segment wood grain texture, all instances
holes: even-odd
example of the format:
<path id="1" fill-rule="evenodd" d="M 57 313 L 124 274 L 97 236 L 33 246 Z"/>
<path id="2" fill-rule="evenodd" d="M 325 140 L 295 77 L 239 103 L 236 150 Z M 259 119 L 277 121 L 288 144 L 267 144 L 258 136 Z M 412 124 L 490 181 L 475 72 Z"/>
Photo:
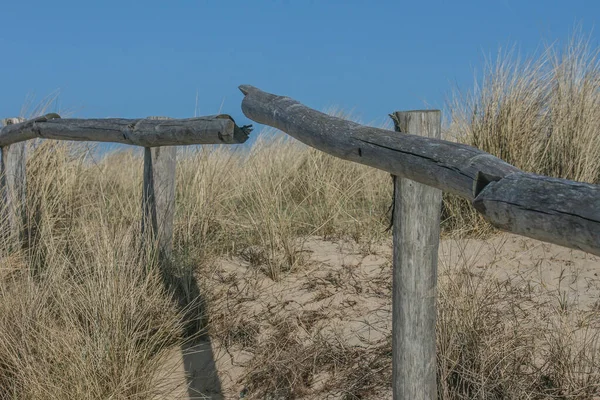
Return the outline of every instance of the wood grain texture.
<path id="1" fill-rule="evenodd" d="M 582 183 L 519 172 L 507 176 L 501 180 L 489 182 L 478 194 L 473 203 L 476 209 L 490 222 L 498 228 L 518 234 L 561 245 L 567 244 L 571 247 L 595 254 L 600 254 L 600 186 Z"/>
<path id="2" fill-rule="evenodd" d="M 248 85 L 241 85 L 240 89 L 245 96 L 242 102 L 242 110 L 247 117 L 257 122 L 277 128 L 308 145 L 343 159 L 356 162 L 387 171 L 394 175 L 413 180 L 444 191 L 456 194 L 474 203 L 478 211 L 496 227 L 532 238 L 586 251 L 600 256 L 600 241 L 597 234 L 600 229 L 600 210 L 597 185 L 587 185 L 560 179 L 553 179 L 551 186 L 545 177 L 525 174 L 517 168 L 487 153 L 467 145 L 364 126 L 327 115 L 309 108 L 290 98 L 267 93 Z M 502 185 L 513 188 L 507 201 L 499 201 L 495 199 L 509 194 L 491 189 L 509 177 Z M 519 194 L 525 187 L 538 188 L 535 194 L 523 196 Z M 559 188 L 570 188 L 564 192 Z"/>
<path id="3" fill-rule="evenodd" d="M 0 172 L 0 198 L 2 203 L 0 203 L 0 234 L 4 239 L 8 239 L 11 244 L 17 247 L 23 232 L 26 198 L 26 172 L 25 168 L 26 162 L 26 143 L 17 143 L 1 147 Z M 24 118 L 9 118 L 2 120 L 3 127 L 23 122 Z"/>
<path id="4" fill-rule="evenodd" d="M 56 114 L 51 114 L 17 124 L 4 127 L 0 130 L 0 146 L 3 146 L 35 138 L 62 140 L 85 141 L 110 142 L 150 147 L 180 145 L 209 144 L 232 144 L 245 143 L 251 131 L 251 126 L 238 127 L 230 116 L 225 114 L 195 118 L 159 120 L 146 118 L 140 119 L 62 119 Z"/>
<path id="5" fill-rule="evenodd" d="M 175 195 L 177 151 L 177 147 L 172 146 L 168 147 L 144 148 L 143 205 L 142 233 L 146 240 L 151 240 L 158 248 L 158 253 L 162 258 L 169 257 L 172 249 L 173 223 L 175 207 Z M 154 120 L 163 121 L 168 117 L 150 117 Z"/>
<path id="6" fill-rule="evenodd" d="M 440 236 L 440 218 L 442 202 L 442 191 L 406 178 L 396 177 L 394 191 L 393 242 L 393 304 L 392 308 L 393 388 L 394 399 L 421 400 L 437 399 L 436 369 L 436 300 L 438 252 Z M 441 138 L 441 111 L 419 111 L 397 112 L 392 115 L 397 131 L 432 138 Z"/>
<path id="7" fill-rule="evenodd" d="M 502 177 L 520 170 L 503 161 L 474 147 L 433 138 L 423 137 L 365 126 L 328 115 L 309 108 L 290 98 L 270 94 L 248 85 L 244 85 L 239 88 L 246 94 L 242 102 L 242 110 L 247 117 L 257 122 L 277 128 L 306 144 L 343 159 L 353 161 L 387 171 L 394 175 L 405 177 L 473 200 L 473 186 L 478 172 L 481 171 L 489 175 Z"/>

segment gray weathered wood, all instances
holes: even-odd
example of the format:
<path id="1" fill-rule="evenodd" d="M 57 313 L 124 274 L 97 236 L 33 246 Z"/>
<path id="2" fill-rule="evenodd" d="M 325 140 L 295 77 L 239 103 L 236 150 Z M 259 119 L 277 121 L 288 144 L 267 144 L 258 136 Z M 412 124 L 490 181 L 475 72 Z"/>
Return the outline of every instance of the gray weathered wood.
<path id="1" fill-rule="evenodd" d="M 440 219 L 442 200 L 441 190 L 405 178 L 395 177 L 393 228 L 393 308 L 392 334 L 393 352 L 393 399 L 420 400 L 437 399 L 436 374 L 436 337 L 435 332 L 436 312 L 437 265 L 440 234 Z M 397 131 L 432 138 L 441 138 L 441 111 L 409 111 L 393 113 L 393 117 Z"/>
<path id="2" fill-rule="evenodd" d="M 148 147 L 144 148 L 143 205 L 142 233 L 145 240 L 149 240 L 158 247 L 158 253 L 162 258 L 167 257 L 171 254 L 173 230 L 173 222 L 175 207 L 175 195 L 176 163 L 177 147 L 172 146 L 168 147 Z M 169 119 L 165 117 L 149 117 L 155 121 Z"/>
<path id="3" fill-rule="evenodd" d="M 503 230 L 549 242 L 566 245 L 594 254 L 600 254 L 600 186 L 582 183 L 519 172 L 507 176 L 500 180 L 488 182 L 478 194 L 472 204 L 493 225 Z"/>
<path id="4" fill-rule="evenodd" d="M 340 158 L 364 164 L 450 192 L 460 195 L 468 199 L 473 200 L 473 185 L 478 172 L 501 177 L 520 170 L 491 155 L 473 147 L 434 138 L 428 138 L 365 126 L 325 114 L 309 108 L 290 98 L 270 94 L 248 85 L 244 85 L 239 87 L 245 95 L 242 104 L 242 110 L 247 117 L 257 122 L 278 128 L 304 143 Z"/>
<path id="5" fill-rule="evenodd" d="M 81 141 L 111 142 L 149 147 L 180 145 L 207 144 L 228 144 L 245 143 L 251 130 L 249 126 L 238 127 L 230 116 L 225 114 L 195 118 L 185 119 L 154 120 L 148 119 L 62 119 L 56 114 L 50 114 L 18 124 L 6 126 L 0 130 L 0 146 L 3 146 L 35 138 Z"/>
<path id="6" fill-rule="evenodd" d="M 277 128 L 311 146 L 338 157 L 371 166 L 460 196 L 475 203 L 479 212 L 496 227 L 526 236 L 600 255 L 600 210 L 597 185 L 586 185 L 562 179 L 552 179 L 552 185 L 548 184 L 547 178 L 523 173 L 519 169 L 487 153 L 467 145 L 364 126 L 324 114 L 305 106 L 290 98 L 273 95 L 244 84 L 240 89 L 245 96 L 242 103 L 242 110 L 247 117 L 257 122 Z M 510 200 L 497 200 L 508 194 L 497 191 L 489 192 L 485 189 L 494 182 L 496 186 L 510 176 L 504 184 L 514 188 L 527 185 L 533 193 L 529 196 L 520 196 L 518 190 L 513 190 Z M 493 207 L 492 202 L 503 203 Z M 585 202 L 576 199 L 585 197 Z M 512 180 L 523 180 L 517 184 Z M 526 217 L 535 214 L 535 218 Z"/>
<path id="7" fill-rule="evenodd" d="M 26 156 L 25 151 L 26 147 L 26 143 L 18 143 L 10 145 L 1 146 L 0 174 L 0 236 L 5 240 L 9 240 L 14 246 L 18 246 L 23 231 L 26 194 Z M 9 118 L 2 121 L 3 125 L 6 126 L 23 122 L 24 118 Z"/>

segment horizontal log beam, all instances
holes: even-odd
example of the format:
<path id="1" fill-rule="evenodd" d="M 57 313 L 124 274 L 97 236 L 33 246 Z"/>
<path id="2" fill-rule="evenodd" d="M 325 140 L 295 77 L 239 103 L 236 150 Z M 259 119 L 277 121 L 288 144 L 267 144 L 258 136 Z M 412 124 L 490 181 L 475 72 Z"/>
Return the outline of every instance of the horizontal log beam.
<path id="1" fill-rule="evenodd" d="M 0 147 L 31 139 L 38 138 L 61 140 L 84 141 L 109 142 L 149 147 L 183 145 L 210 144 L 237 144 L 246 142 L 251 131 L 251 126 L 237 126 L 232 118 L 225 114 L 195 118 L 159 120 L 145 118 L 141 119 L 119 119 L 115 118 L 99 119 L 63 119 L 57 114 L 50 114 L 17 124 L 5 126 L 0 131 Z"/>
<path id="2" fill-rule="evenodd" d="M 600 186 L 528 174 L 496 157 L 468 145 L 365 126 L 328 115 L 309 108 L 290 98 L 267 93 L 248 85 L 243 85 L 239 88 L 245 96 L 242 102 L 242 110 L 247 117 L 259 123 L 277 128 L 306 144 L 343 159 L 360 163 L 458 195 L 472 202 L 478 212 L 493 225 L 500 229 L 536 239 L 600 255 Z"/>

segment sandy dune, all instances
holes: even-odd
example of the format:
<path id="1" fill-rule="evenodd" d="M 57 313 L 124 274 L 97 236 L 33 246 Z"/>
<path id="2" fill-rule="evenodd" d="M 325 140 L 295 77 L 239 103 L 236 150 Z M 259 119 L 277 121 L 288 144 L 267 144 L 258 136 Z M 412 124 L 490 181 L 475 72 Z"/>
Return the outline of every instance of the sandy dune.
<path id="1" fill-rule="evenodd" d="M 319 238 L 308 238 L 303 244 L 305 263 L 275 283 L 256 268 L 240 258 L 219 261 L 201 286 L 210 288 L 211 318 L 215 333 L 212 343 L 205 342 L 185 350 L 183 358 L 180 350 L 175 350 L 165 369 L 171 385 L 178 388 L 172 390 L 173 398 L 185 398 L 195 393 L 193 398 L 228 399 L 243 398 L 249 390 L 243 384 L 258 366 L 252 362 L 255 356 L 267 361 L 268 353 L 255 354 L 257 344 L 279 334 L 275 328 L 284 323 L 293 327 L 295 340 L 315 340 L 317 333 L 320 340 L 331 341 L 338 347 L 346 349 L 364 349 L 375 348 L 389 338 L 391 327 L 391 249 L 389 245 L 361 245 L 345 241 L 325 241 Z M 559 293 L 572 305 L 583 310 L 600 307 L 600 259 L 585 253 L 512 235 L 502 234 L 486 240 L 443 240 L 440 247 L 439 280 L 449 278 L 458 268 L 465 267 L 474 275 L 486 273 L 486 279 L 495 278 L 551 297 Z M 342 396 L 331 383 L 332 373 L 316 373 L 305 389 L 305 399 L 324 398 L 326 392 L 334 399 Z M 383 385 L 372 398 L 389 398 L 389 385 Z M 285 343 L 272 350 L 285 351 Z M 192 388 L 188 391 L 184 382 L 188 382 Z"/>

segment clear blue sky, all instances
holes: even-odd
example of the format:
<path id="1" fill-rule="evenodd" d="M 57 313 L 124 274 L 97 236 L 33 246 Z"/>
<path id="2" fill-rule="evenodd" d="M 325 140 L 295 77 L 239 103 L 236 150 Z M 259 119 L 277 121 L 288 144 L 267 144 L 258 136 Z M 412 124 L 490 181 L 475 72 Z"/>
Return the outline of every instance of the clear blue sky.
<path id="1" fill-rule="evenodd" d="M 600 15 L 600 1 L 532 1 L 518 0 L 438 1 L 326 1 L 125 1 L 47 1 L 5 0 L 1 8 L 0 37 L 1 61 L 0 117 L 17 115 L 28 94 L 35 93 L 38 99 L 60 88 L 60 108 L 74 110 L 74 118 L 117 117 L 129 118 L 162 115 L 180 118 L 193 116 L 197 90 L 199 115 L 216 114 L 223 102 L 222 112 L 231 114 L 239 124 L 249 123 L 240 110 L 241 94 L 236 87 L 241 84 L 251 84 L 267 91 L 292 97 L 314 108 L 322 110 L 334 106 L 349 111 L 366 123 L 380 123 L 392 110 L 442 106 L 452 87 L 470 88 L 474 71 L 481 69 L 484 55 L 495 54 L 499 48 L 517 44 L 522 54 L 530 54 L 540 47 L 542 41 L 566 40 L 577 25 L 594 40 L 599 36 L 593 28 Z"/>

